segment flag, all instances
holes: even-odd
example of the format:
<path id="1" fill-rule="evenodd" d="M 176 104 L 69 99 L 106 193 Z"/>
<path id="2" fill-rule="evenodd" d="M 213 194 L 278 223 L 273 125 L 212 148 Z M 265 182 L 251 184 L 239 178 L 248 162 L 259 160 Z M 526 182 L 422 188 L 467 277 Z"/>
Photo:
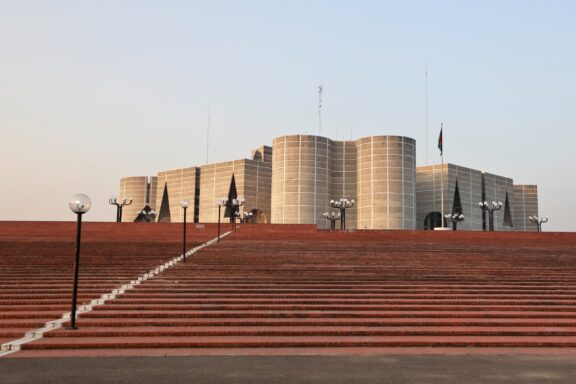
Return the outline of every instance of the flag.
<path id="1" fill-rule="evenodd" d="M 438 141 L 438 147 L 441 153 L 441 156 L 443 153 L 443 138 L 442 131 L 442 127 L 441 125 L 441 129 Z"/>

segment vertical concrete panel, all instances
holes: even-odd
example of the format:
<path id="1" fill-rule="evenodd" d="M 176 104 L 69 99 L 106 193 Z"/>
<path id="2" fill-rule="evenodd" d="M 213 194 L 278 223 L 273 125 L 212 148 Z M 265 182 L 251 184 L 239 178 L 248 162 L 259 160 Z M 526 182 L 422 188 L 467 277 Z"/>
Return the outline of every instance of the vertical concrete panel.
<path id="1" fill-rule="evenodd" d="M 515 229 L 517 231 L 537 231 L 537 226 L 529 221 L 528 216 L 539 216 L 538 205 L 538 190 L 536 185 L 513 185 L 514 199 L 512 203 L 513 209 L 513 214 Z"/>
<path id="2" fill-rule="evenodd" d="M 218 221 L 218 207 L 215 202 L 220 199 L 227 199 L 232 175 L 234 173 L 238 198 L 245 198 L 245 203 L 240 209 L 240 214 L 256 209 L 262 212 L 261 219 L 268 222 L 270 215 L 271 163 L 262 161 L 245 159 L 202 166 L 200 174 L 200 204 L 199 221 L 205 223 L 214 223 Z M 223 222 L 230 220 L 224 217 L 225 209 L 222 207 L 220 215 Z"/>
<path id="3" fill-rule="evenodd" d="M 155 205 L 158 211 L 160 208 L 165 186 L 167 186 L 170 207 L 170 222 L 183 222 L 183 211 L 180 204 L 182 200 L 189 199 L 192 207 L 188 210 L 187 221 L 194 221 L 193 213 L 195 209 L 195 205 L 197 188 L 197 167 L 189 167 L 163 171 L 158 173 L 155 191 Z"/>
<path id="4" fill-rule="evenodd" d="M 483 173 L 485 192 L 485 200 L 490 204 L 492 201 L 505 203 L 506 195 L 507 191 L 511 202 L 513 201 L 513 179 L 489 173 Z M 510 231 L 515 229 L 512 227 L 504 226 L 504 212 L 505 208 L 504 206 L 499 210 L 494 212 L 494 226 L 496 231 Z M 511 215 L 515 215 L 513 211 Z"/>
<path id="5" fill-rule="evenodd" d="M 352 141 L 331 141 L 331 176 L 330 199 L 337 200 L 341 198 L 345 198 L 357 200 L 357 157 L 356 142 Z M 346 225 L 348 229 L 357 229 L 357 206 L 346 210 Z M 337 209 L 327 206 L 327 212 L 337 212 Z"/>

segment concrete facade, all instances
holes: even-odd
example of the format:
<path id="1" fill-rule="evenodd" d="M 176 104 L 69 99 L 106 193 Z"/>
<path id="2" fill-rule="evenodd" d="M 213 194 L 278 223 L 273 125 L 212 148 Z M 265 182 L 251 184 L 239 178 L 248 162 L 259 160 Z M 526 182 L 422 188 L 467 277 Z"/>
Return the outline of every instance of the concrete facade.
<path id="1" fill-rule="evenodd" d="M 331 176 L 330 199 L 338 200 L 343 197 L 351 199 L 357 199 L 357 147 L 355 141 L 332 141 L 331 150 Z M 346 210 L 346 228 L 353 229 L 357 228 L 357 206 Z M 338 209 L 330 207 L 324 212 L 338 212 Z M 330 223 L 324 218 L 326 229 Z"/>
<path id="2" fill-rule="evenodd" d="M 272 164 L 272 147 L 268 146 L 262 146 L 252 151 L 252 160 L 260 161 L 263 162 Z"/>
<path id="3" fill-rule="evenodd" d="M 528 216 L 539 216 L 538 205 L 538 189 L 536 185 L 514 185 L 513 188 L 514 193 L 513 208 L 515 229 L 518 231 L 537 231 L 537 226 L 529 221 Z"/>
<path id="4" fill-rule="evenodd" d="M 272 223 L 287 224 L 315 224 L 322 228 L 330 228 L 323 216 L 323 212 L 330 210 L 332 166 L 331 158 L 332 146 L 331 140 L 323 137 L 307 135 L 282 136 L 273 140 L 272 200 L 271 201 Z"/>
<path id="5" fill-rule="evenodd" d="M 356 206 L 346 210 L 346 229 L 428 229 L 442 225 L 443 214 L 462 213 L 466 220 L 458 224 L 458 230 L 482 230 L 488 227 L 488 215 L 484 215 L 478 203 L 482 201 L 504 203 L 502 209 L 495 212 L 494 224 L 497 231 L 518 230 L 535 230 L 535 226 L 529 223 L 527 216 L 538 215 L 537 187 L 532 185 L 513 185 L 513 179 L 452 164 L 421 166 L 416 168 L 416 143 L 414 139 L 400 136 L 377 136 L 361 138 L 354 141 L 335 141 L 325 137 L 310 135 L 289 135 L 273 139 L 272 146 L 262 146 L 252 151 L 251 158 L 159 172 L 157 177 L 128 177 L 121 180 L 120 198 L 131 196 L 135 203 L 125 208 L 123 221 L 133 221 L 144 207 L 148 206 L 157 212 L 157 221 L 182 222 L 181 199 L 188 198 L 192 204 L 195 222 L 213 223 L 218 221 L 217 201 L 228 197 L 231 178 L 235 176 L 238 197 L 245 198 L 245 205 L 241 207 L 240 213 L 252 211 L 255 216 L 250 221 L 256 223 L 293 224 L 313 224 L 327 230 L 331 223 L 322 216 L 326 212 L 339 212 L 329 202 L 341 198 L 356 199 Z M 221 219 L 226 221 L 225 210 L 221 209 Z M 192 209 L 188 209 L 188 220 L 192 221 Z M 442 185 L 445 199 L 441 202 Z"/>
<path id="6" fill-rule="evenodd" d="M 413 229 L 415 217 L 415 141 L 409 138 L 394 136 L 379 136 L 360 139 L 356 141 L 333 141 L 327 138 L 309 135 L 295 135 L 276 138 L 273 142 L 272 223 L 299 224 L 315 224 L 320 228 L 329 228 L 329 223 L 323 216 L 324 212 L 337 212 L 330 204 L 331 199 L 337 200 L 343 197 L 356 200 L 356 206 L 346 211 L 346 223 L 348 229 Z"/>
<path id="7" fill-rule="evenodd" d="M 483 187 L 484 195 L 482 200 L 490 203 L 494 201 L 497 202 L 501 202 L 505 205 L 499 210 L 494 212 L 494 226 L 496 231 L 510 231 L 514 230 L 513 214 L 512 212 L 513 208 L 511 203 L 514 199 L 513 192 L 513 179 L 488 173 L 483 173 Z M 510 210 L 510 216 L 509 220 L 506 220 L 506 209 Z M 486 211 L 485 216 L 485 220 L 488 224 L 488 214 Z M 506 199 L 507 195 L 509 204 L 508 209 L 506 206 Z"/>
<path id="8" fill-rule="evenodd" d="M 122 222 L 134 222 L 143 208 L 147 206 L 155 210 L 157 181 L 157 177 L 137 176 L 132 177 L 125 177 L 120 180 L 120 192 L 118 198 L 119 202 L 128 197 L 132 198 L 132 204 L 123 207 L 122 216 Z"/>
<path id="9" fill-rule="evenodd" d="M 416 181 L 416 147 L 415 140 L 406 137 L 394 136 L 378 136 L 363 138 L 356 141 L 357 149 L 357 215 L 358 229 L 415 229 L 416 203 L 415 187 Z"/>
<path id="10" fill-rule="evenodd" d="M 417 217 L 416 222 L 416 229 L 430 229 L 428 221 L 432 212 L 442 213 L 442 186 L 444 186 L 444 214 L 450 214 L 458 212 L 456 190 L 457 183 L 461 211 L 459 212 L 465 216 L 465 220 L 458 224 L 458 229 L 467 230 L 482 230 L 482 212 L 478 204 L 482 199 L 482 172 L 453 164 L 446 163 L 443 168 L 441 164 L 417 167 L 416 184 Z"/>
<path id="11" fill-rule="evenodd" d="M 490 204 L 494 201 L 503 203 L 502 209 L 494 211 L 494 226 L 496 231 L 521 231 L 526 230 L 523 222 L 522 218 L 523 212 L 534 212 L 530 214 L 537 214 L 537 205 L 535 209 L 532 201 L 537 200 L 536 192 L 525 200 L 527 205 L 522 212 L 522 203 L 518 201 L 516 195 L 519 189 L 513 183 L 513 179 L 452 164 L 444 164 L 444 168 L 439 164 L 434 165 L 417 167 L 417 229 L 429 229 L 429 215 L 435 212 L 439 215 L 442 211 L 441 206 L 442 184 L 444 188 L 444 214 L 461 213 L 465 216 L 465 221 L 458 224 L 458 229 L 467 230 L 483 230 L 489 228 L 489 215 L 480 208 L 478 202 L 485 201 Z M 458 183 L 458 200 L 456 197 L 456 183 Z M 521 226 L 515 225 L 518 220 Z M 534 191 L 527 187 L 526 191 Z M 456 207 L 459 200 L 460 208 Z M 440 225 L 439 221 L 434 225 Z M 449 227 L 451 223 L 446 223 Z"/>
<path id="12" fill-rule="evenodd" d="M 187 212 L 187 221 L 192 222 L 198 222 L 200 181 L 200 168 L 196 167 L 189 167 L 159 172 L 157 178 L 157 188 L 155 205 L 157 213 L 157 222 L 183 222 L 183 210 L 181 207 L 181 201 L 185 199 L 190 200 L 190 207 Z"/>
<path id="13" fill-rule="evenodd" d="M 245 159 L 201 166 L 200 170 L 201 178 L 200 187 L 199 220 L 203 223 L 211 223 L 218 222 L 218 207 L 215 202 L 220 199 L 227 199 L 232 175 L 234 173 L 238 197 L 245 198 L 245 204 L 240 209 L 240 213 L 251 211 L 255 214 L 253 221 L 265 223 L 270 222 L 271 208 L 270 210 L 272 168 L 271 163 L 254 160 Z M 225 209 L 221 209 L 221 220 L 225 221 L 230 219 L 224 217 Z"/>

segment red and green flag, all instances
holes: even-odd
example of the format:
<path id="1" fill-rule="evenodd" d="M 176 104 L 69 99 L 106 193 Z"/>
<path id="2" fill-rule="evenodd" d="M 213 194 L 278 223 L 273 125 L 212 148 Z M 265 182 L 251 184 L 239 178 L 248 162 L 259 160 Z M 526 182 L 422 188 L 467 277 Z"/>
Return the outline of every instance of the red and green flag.
<path id="1" fill-rule="evenodd" d="M 441 153 L 442 156 L 443 152 L 443 142 L 442 125 L 441 128 L 440 134 L 438 140 L 438 147 Z"/>

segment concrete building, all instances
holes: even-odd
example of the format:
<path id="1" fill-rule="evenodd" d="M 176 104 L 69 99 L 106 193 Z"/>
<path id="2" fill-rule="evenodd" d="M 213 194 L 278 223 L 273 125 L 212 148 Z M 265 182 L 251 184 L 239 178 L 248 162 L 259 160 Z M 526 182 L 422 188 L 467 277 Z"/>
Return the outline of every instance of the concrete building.
<path id="1" fill-rule="evenodd" d="M 357 199 L 357 176 L 358 172 L 357 167 L 357 148 L 356 141 L 332 141 L 331 152 L 331 178 L 330 199 L 337 200 L 341 198 Z M 357 215 L 358 209 L 355 207 L 346 211 L 346 224 L 347 228 L 354 229 L 358 227 L 357 222 Z M 337 209 L 330 207 L 324 212 L 337 212 Z M 329 223 L 325 218 L 324 221 L 325 228 L 328 228 Z"/>
<path id="2" fill-rule="evenodd" d="M 478 205 L 482 198 L 482 172 L 453 164 L 446 163 L 442 168 L 441 164 L 417 167 L 416 182 L 417 220 L 416 218 L 416 229 L 431 229 L 442 225 L 442 187 L 444 187 L 444 214 L 459 213 L 465 215 L 465 220 L 458 224 L 458 228 L 464 230 L 482 230 L 482 211 Z"/>
<path id="3" fill-rule="evenodd" d="M 185 199 L 189 199 L 191 205 L 187 213 L 187 220 L 195 222 L 199 222 L 199 205 L 200 183 L 200 168 L 196 167 L 189 167 L 159 172 L 157 178 L 157 188 L 155 205 L 157 213 L 157 222 L 183 222 L 183 210 L 180 203 Z"/>
<path id="4" fill-rule="evenodd" d="M 489 215 L 479 207 L 479 202 L 484 201 L 490 203 L 494 201 L 503 203 L 502 209 L 494 211 L 494 226 L 496 231 L 521 231 L 530 230 L 527 217 L 538 213 L 536 186 L 524 186 L 514 185 L 512 178 L 501 176 L 448 163 L 442 168 L 440 164 L 417 167 L 417 190 L 416 194 L 417 204 L 417 229 L 431 229 L 441 225 L 442 186 L 444 186 L 444 214 L 462 213 L 465 217 L 465 221 L 458 224 L 458 228 L 464 230 L 487 230 L 489 226 Z"/>
<path id="5" fill-rule="evenodd" d="M 125 177 L 120 180 L 120 192 L 118 198 L 119 202 L 126 198 L 132 198 L 132 204 L 123 207 L 122 212 L 122 222 L 134 222 L 138 217 L 141 211 L 147 207 L 150 209 L 155 210 L 157 177 L 136 176 L 134 177 Z"/>
<path id="6" fill-rule="evenodd" d="M 537 231 L 536 225 L 530 222 L 528 218 L 530 216 L 538 216 L 538 190 L 536 185 L 514 185 L 513 188 L 514 197 L 512 205 L 513 209 L 513 219 L 516 230 L 521 231 Z"/>
<path id="7" fill-rule="evenodd" d="M 503 203 L 503 208 L 494 212 L 494 226 L 496 231 L 511 231 L 515 229 L 513 219 L 511 202 L 513 201 L 513 179 L 488 173 L 483 173 L 483 200 L 489 203 L 493 201 Z M 489 218 L 488 217 L 488 212 L 485 212 L 484 217 L 484 223 L 483 228 L 488 227 Z"/>
<path id="8" fill-rule="evenodd" d="M 305 135 L 282 136 L 273 140 L 272 150 L 273 158 L 271 211 L 272 215 L 272 223 L 287 224 L 316 224 L 323 229 L 328 227 L 322 214 L 330 209 L 332 168 L 331 155 L 333 146 L 331 140 L 323 137 Z"/>
<path id="9" fill-rule="evenodd" d="M 416 147 L 415 140 L 406 137 L 394 136 L 378 136 L 363 138 L 356 141 L 357 149 L 357 176 L 358 180 L 357 189 L 357 215 L 358 229 L 414 229 L 416 214 L 416 197 L 415 193 L 416 173 Z"/>
<path id="10" fill-rule="evenodd" d="M 346 225 L 348 229 L 430 229 L 443 225 L 443 214 L 458 213 L 465 215 L 465 221 L 457 225 L 460 230 L 482 230 L 488 228 L 488 215 L 477 205 L 481 201 L 504 203 L 502 209 L 494 212 L 494 223 L 496 231 L 517 230 L 523 231 L 536 229 L 526 217 L 538 214 L 537 187 L 532 185 L 514 185 L 513 179 L 453 164 L 433 165 L 416 167 L 416 143 L 414 139 L 400 136 L 377 136 L 361 138 L 354 141 L 335 141 L 325 137 L 310 135 L 289 135 L 273 139 L 272 146 L 262 146 L 252 151 L 251 158 L 159 172 L 155 177 L 130 177 L 121 179 L 120 199 L 128 195 L 134 199 L 132 206 L 126 207 L 123 221 L 135 221 L 143 207 L 157 211 L 157 221 L 181 222 L 182 218 L 181 200 L 185 198 L 191 201 L 194 212 L 194 222 L 218 222 L 217 201 L 228 197 L 231 179 L 234 174 L 238 196 L 245 198 L 245 205 L 241 207 L 240 213 L 252 211 L 254 223 L 315 224 L 320 228 L 330 228 L 330 222 L 324 218 L 324 212 L 338 212 L 329 202 L 341 198 L 356 199 L 356 206 L 346 210 Z M 226 221 L 224 208 L 220 218 Z"/>
<path id="11" fill-rule="evenodd" d="M 346 222 L 348 229 L 413 229 L 415 217 L 415 141 L 409 138 L 394 136 L 379 136 L 360 139 L 356 141 L 333 141 L 324 137 L 308 135 L 291 135 L 274 139 L 272 148 L 273 158 L 272 193 L 272 222 L 288 224 L 315 224 L 322 228 L 329 228 L 329 223 L 323 216 L 324 212 L 336 211 L 329 202 L 343 197 L 356 199 L 356 207 L 348 210 Z"/>
<path id="12" fill-rule="evenodd" d="M 271 215 L 270 200 L 271 202 L 272 170 L 272 163 L 258 160 L 245 159 L 205 165 L 200 168 L 201 179 L 200 186 L 199 218 L 201 223 L 213 223 L 218 221 L 218 208 L 215 202 L 220 199 L 227 199 L 232 176 L 234 174 L 238 197 L 245 198 L 245 203 L 240 209 L 241 215 L 249 211 L 253 213 L 252 223 L 269 223 Z M 253 152 L 256 158 L 261 158 L 262 152 L 257 150 Z M 224 217 L 225 210 L 221 209 L 221 220 L 229 220 Z"/>

